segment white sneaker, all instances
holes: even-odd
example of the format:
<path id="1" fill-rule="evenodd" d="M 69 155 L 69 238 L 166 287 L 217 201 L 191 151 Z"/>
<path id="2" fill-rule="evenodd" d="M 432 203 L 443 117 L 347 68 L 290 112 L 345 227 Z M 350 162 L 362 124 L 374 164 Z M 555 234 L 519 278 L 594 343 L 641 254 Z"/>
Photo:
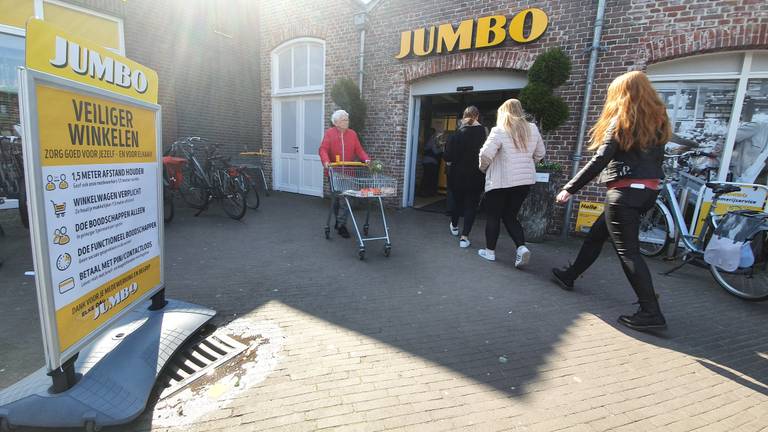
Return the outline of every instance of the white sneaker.
<path id="1" fill-rule="evenodd" d="M 478 255 L 487 260 L 491 261 L 495 261 L 495 251 L 490 251 L 486 249 L 481 249 L 479 250 L 478 251 Z"/>
<path id="2" fill-rule="evenodd" d="M 459 228 L 454 226 L 453 225 L 450 221 L 449 223 L 450 231 L 452 235 L 457 236 L 459 235 Z"/>
<path id="3" fill-rule="evenodd" d="M 459 242 L 459 247 L 462 248 L 467 248 L 470 246 L 471 242 L 467 239 L 461 239 Z"/>
<path id="4" fill-rule="evenodd" d="M 525 246 L 521 246 L 517 248 L 515 263 L 515 267 L 518 268 L 525 265 L 530 261 L 530 257 L 531 253 L 529 249 Z"/>

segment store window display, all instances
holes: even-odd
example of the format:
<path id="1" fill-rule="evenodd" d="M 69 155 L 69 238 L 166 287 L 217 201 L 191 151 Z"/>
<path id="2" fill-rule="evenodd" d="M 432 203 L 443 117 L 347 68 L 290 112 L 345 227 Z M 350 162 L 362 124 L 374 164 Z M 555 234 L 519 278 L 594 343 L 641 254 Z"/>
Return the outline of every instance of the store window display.
<path id="1" fill-rule="evenodd" d="M 743 106 L 741 112 L 741 121 L 735 139 L 733 156 L 730 163 L 731 176 L 735 182 L 768 184 L 768 170 L 766 166 L 768 159 L 768 79 L 751 79 L 748 84 Z"/>
<path id="2" fill-rule="evenodd" d="M 13 130 L 13 125 L 20 123 L 19 111 L 18 94 L 17 68 L 24 64 L 24 37 L 0 33 L 0 135 L 11 135 Z"/>
<path id="3" fill-rule="evenodd" d="M 737 86 L 736 81 L 707 81 L 705 82 L 685 82 L 657 85 L 660 96 L 667 106 L 667 112 L 672 124 L 674 134 L 667 146 L 667 153 L 677 154 L 692 150 L 699 150 L 712 156 L 696 156 L 691 162 L 691 173 L 706 180 L 713 179 L 717 176 L 725 143 Z"/>

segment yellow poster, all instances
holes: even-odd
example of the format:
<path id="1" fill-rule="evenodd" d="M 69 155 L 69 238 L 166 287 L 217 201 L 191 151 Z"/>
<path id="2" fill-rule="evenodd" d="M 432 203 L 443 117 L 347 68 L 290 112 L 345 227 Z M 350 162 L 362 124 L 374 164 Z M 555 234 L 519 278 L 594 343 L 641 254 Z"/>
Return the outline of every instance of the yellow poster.
<path id="1" fill-rule="evenodd" d="M 752 210 L 761 211 L 768 206 L 768 188 L 760 185 L 742 185 L 740 191 L 722 195 L 719 199 L 715 211 L 716 215 L 722 215 L 728 212 L 739 210 Z M 713 194 L 711 189 L 706 189 L 698 215 L 694 232 L 694 235 L 698 235 L 704 227 L 712 205 Z"/>
<path id="2" fill-rule="evenodd" d="M 579 206 L 576 224 L 576 232 L 588 232 L 593 224 L 597 221 L 598 217 L 603 213 L 604 205 L 605 204 L 596 202 L 580 201 Z"/>
<path id="3" fill-rule="evenodd" d="M 60 353 L 100 327 L 111 318 L 161 283 L 158 213 L 158 185 L 159 179 L 155 111 L 40 84 L 36 88 L 38 112 L 39 162 L 43 174 L 42 190 L 46 223 L 50 270 Z"/>
<path id="4" fill-rule="evenodd" d="M 93 97 L 51 87 L 40 85 L 37 90 L 41 160 L 43 166 L 95 164 L 93 163 L 132 163 L 153 162 L 157 160 L 156 149 L 156 140 L 155 113 L 151 110 L 114 102 L 103 98 Z"/>
<path id="5" fill-rule="evenodd" d="M 38 19 L 30 19 L 27 25 L 26 40 L 26 67 L 35 70 L 57 76 L 136 99 L 156 104 L 158 92 L 158 78 L 155 71 L 129 59 L 104 48 L 95 43 L 70 35 L 58 28 Z"/>

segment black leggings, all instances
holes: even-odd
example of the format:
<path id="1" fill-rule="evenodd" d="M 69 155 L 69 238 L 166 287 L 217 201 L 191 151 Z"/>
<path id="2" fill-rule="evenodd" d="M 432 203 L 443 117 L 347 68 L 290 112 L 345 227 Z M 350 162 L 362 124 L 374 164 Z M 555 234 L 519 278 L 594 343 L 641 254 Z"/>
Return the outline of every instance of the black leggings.
<path id="1" fill-rule="evenodd" d="M 521 207 L 530 190 L 531 185 L 524 185 L 514 187 L 491 190 L 485 193 L 485 208 L 487 213 L 486 232 L 486 249 L 495 250 L 500 231 L 500 223 L 502 220 L 508 232 L 518 247 L 525 245 L 524 230 L 517 217 Z"/>
<path id="2" fill-rule="evenodd" d="M 657 196 L 659 192 L 651 189 L 642 189 L 623 188 L 619 189 L 609 189 L 606 194 L 605 208 L 603 213 L 593 225 L 579 252 L 574 264 L 569 269 L 574 279 L 588 269 L 596 260 L 600 254 L 605 241 L 610 238 L 615 249 L 620 259 L 623 270 L 634 290 L 642 307 L 646 310 L 653 310 L 658 308 L 650 272 L 639 250 L 639 228 L 641 216 L 653 207 Z"/>
<path id="3" fill-rule="evenodd" d="M 468 236 L 473 226 L 480 198 L 480 192 L 458 190 L 460 189 L 453 190 L 451 190 L 453 201 L 453 208 L 451 211 L 451 222 L 453 226 L 458 226 L 459 217 L 464 216 L 463 227 L 461 234 L 463 236 Z"/>

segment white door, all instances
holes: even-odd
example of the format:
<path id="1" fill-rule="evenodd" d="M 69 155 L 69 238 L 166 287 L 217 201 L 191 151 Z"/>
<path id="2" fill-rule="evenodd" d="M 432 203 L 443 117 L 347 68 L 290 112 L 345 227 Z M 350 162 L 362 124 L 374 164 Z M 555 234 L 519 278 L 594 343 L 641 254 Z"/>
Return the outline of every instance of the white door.
<path id="1" fill-rule="evenodd" d="M 318 152 L 323 134 L 323 96 L 305 96 L 275 99 L 273 110 L 275 123 L 274 132 L 274 153 L 277 157 L 276 172 L 276 189 L 285 191 L 310 195 L 322 196 L 323 188 L 323 171 Z"/>

